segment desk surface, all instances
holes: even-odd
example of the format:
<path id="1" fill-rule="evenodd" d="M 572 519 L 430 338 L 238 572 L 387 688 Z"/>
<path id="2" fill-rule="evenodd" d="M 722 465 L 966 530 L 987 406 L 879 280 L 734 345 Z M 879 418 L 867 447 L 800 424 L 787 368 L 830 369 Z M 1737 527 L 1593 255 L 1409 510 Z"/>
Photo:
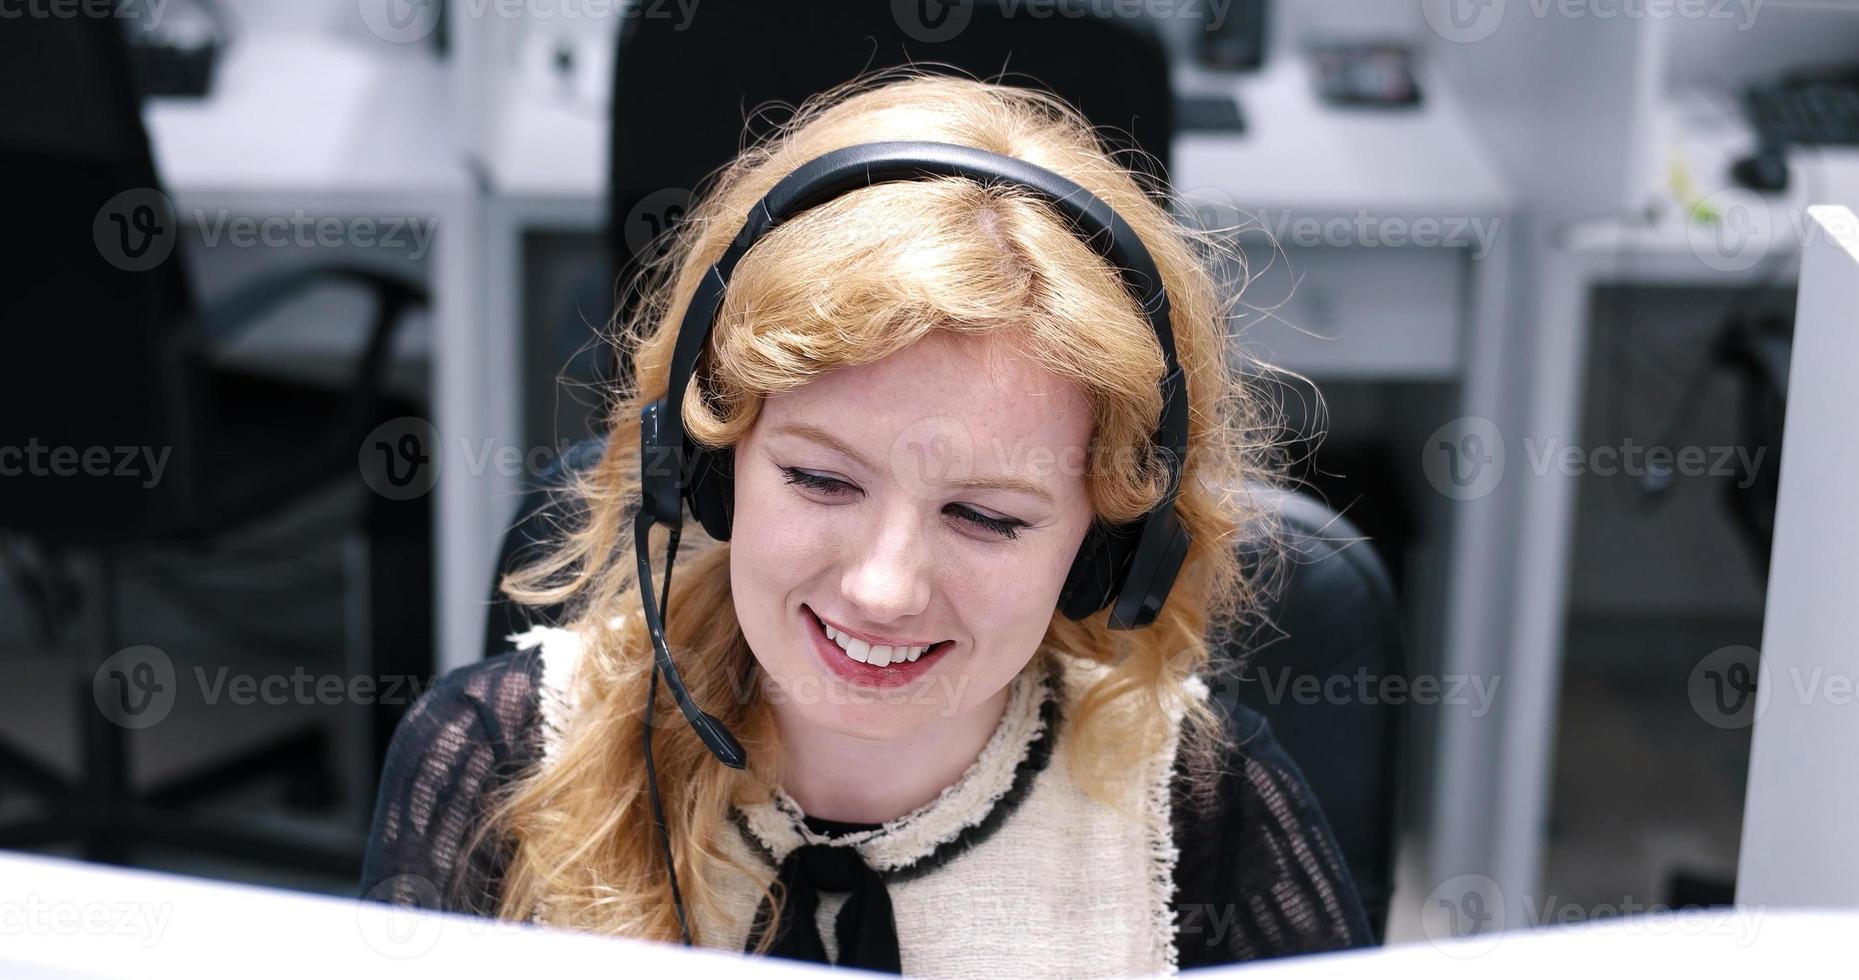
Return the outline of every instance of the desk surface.
<path id="1" fill-rule="evenodd" d="M 392 50 L 364 46 L 330 37 L 297 37 L 252 33 L 235 42 L 220 65 L 212 94 L 204 99 L 153 99 L 144 113 L 162 181 L 180 198 L 210 206 L 216 201 L 275 201 L 278 208 L 325 207 L 350 199 L 400 201 L 405 205 L 471 190 L 471 180 L 458 149 L 448 71 L 442 61 L 414 47 Z"/>
<path id="2" fill-rule="evenodd" d="M 11 978 L 154 978 L 345 977 L 524 978 L 546 962 L 550 976 L 712 978 L 821 976 L 821 972 L 775 960 L 749 960 L 734 954 L 547 930 L 519 924 L 399 908 L 383 904 L 0 851 L 0 976 Z"/>
<path id="3" fill-rule="evenodd" d="M 1809 206 L 1820 204 L 1859 206 L 1859 147 L 1798 147 L 1789 151 L 1790 185 L 1780 193 L 1758 194 L 1736 185 L 1729 172 L 1733 163 L 1751 151 L 1755 139 L 1737 107 L 1702 92 L 1680 92 L 1658 103 L 1651 124 L 1654 142 L 1664 154 L 1647 196 L 1663 203 L 1662 213 L 1652 221 L 1633 216 L 1603 216 L 1579 222 L 1555 232 L 1558 246 L 1593 269 L 1595 277 L 1630 281 L 1731 285 L 1765 281 L 1792 282 L 1802 247 L 1817 234 L 1807 216 Z M 1673 166 L 1687 174 L 1698 205 L 1718 217 L 1715 222 L 1695 220 L 1664 183 Z"/>
<path id="4" fill-rule="evenodd" d="M 343 200 L 417 200 L 471 191 L 473 179 L 457 123 L 458 89 L 446 64 L 421 48 L 379 48 L 325 36 L 296 37 L 253 32 L 229 49 L 208 99 L 153 99 L 146 116 L 163 180 L 181 197 L 197 202 L 275 200 L 279 206 L 330 207 Z M 1454 217 L 1500 214 L 1510 206 L 1508 187 L 1466 122 L 1448 85 L 1428 78 L 1428 100 L 1415 110 L 1343 109 L 1319 102 L 1302 59 L 1286 57 L 1251 75 L 1215 74 L 1190 65 L 1177 68 L 1176 86 L 1185 93 L 1228 93 L 1238 98 L 1249 125 L 1244 134 L 1186 133 L 1176 139 L 1175 184 L 1185 193 L 1224 199 L 1240 207 L 1294 210 L 1299 216 Z M 503 105 L 485 110 L 494 123 L 481 161 L 494 199 L 533 204 L 543 222 L 598 226 L 607 177 L 607 119 L 604 111 L 554 100 L 543 89 L 513 80 L 501 86 Z"/>
<path id="5" fill-rule="evenodd" d="M 1211 73 L 1190 65 L 1176 68 L 1175 87 L 1186 94 L 1226 93 L 1236 96 L 1249 126 L 1244 134 L 1186 133 L 1175 143 L 1174 183 L 1185 192 L 1201 187 L 1223 189 L 1242 208 L 1287 208 L 1318 216 L 1366 213 L 1378 217 L 1428 217 L 1446 219 L 1499 214 L 1509 210 L 1511 198 L 1506 182 L 1468 124 L 1451 88 L 1430 71 L 1421 71 L 1426 100 L 1415 109 L 1340 108 L 1323 102 L 1316 96 L 1308 63 L 1299 57 L 1280 57 L 1258 73 L 1237 76 Z"/>
<path id="6" fill-rule="evenodd" d="M 1317 100 L 1304 61 L 1281 57 L 1260 73 L 1234 76 L 1210 73 L 1187 65 L 1176 70 L 1176 86 L 1184 93 L 1236 95 L 1249 125 L 1244 134 L 1190 133 L 1176 137 L 1175 183 L 1184 193 L 1205 192 L 1225 196 L 1240 208 L 1290 208 L 1315 217 L 1356 214 L 1359 209 L 1379 217 L 1418 216 L 1449 218 L 1503 213 L 1510 195 L 1495 166 L 1473 135 L 1448 88 L 1434 78 L 1425 104 L 1416 110 L 1338 109 Z M 604 116 L 545 97 L 533 86 L 512 85 L 484 161 L 492 189 L 499 196 L 536 202 L 544 211 L 564 201 L 600 201 L 607 178 L 607 124 Z M 586 220 L 596 224 L 605 219 L 598 209 L 588 209 Z"/>
<path id="7" fill-rule="evenodd" d="M 315 977 L 524 977 L 545 963 L 550 975 L 724 977 L 819 977 L 822 970 L 783 961 L 584 935 L 364 902 L 0 851 L 0 938 L 0 976 L 112 978 Z M 1230 975 L 1250 978 L 1504 976 L 1645 976 L 1730 977 L 1821 973 L 1846 959 L 1850 937 L 1859 931 L 1859 913 L 1784 913 L 1757 908 L 1654 915 L 1532 931 L 1491 932 L 1479 936 L 1201 971 L 1198 975 Z"/>

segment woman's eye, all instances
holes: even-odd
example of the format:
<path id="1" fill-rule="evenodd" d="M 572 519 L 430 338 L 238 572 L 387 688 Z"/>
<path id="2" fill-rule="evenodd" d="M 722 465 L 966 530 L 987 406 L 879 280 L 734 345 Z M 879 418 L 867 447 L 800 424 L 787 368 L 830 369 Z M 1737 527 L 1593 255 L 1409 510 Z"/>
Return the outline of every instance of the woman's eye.
<path id="1" fill-rule="evenodd" d="M 1027 526 L 1025 522 L 1009 518 L 992 518 L 959 505 L 952 505 L 953 509 L 961 513 L 964 519 L 1008 539 L 1016 538 L 1019 529 Z"/>
<path id="2" fill-rule="evenodd" d="M 839 480 L 801 470 L 783 467 L 782 471 L 786 480 L 790 484 L 800 485 L 821 492 L 832 493 L 852 489 L 849 485 Z"/>
<path id="3" fill-rule="evenodd" d="M 994 518 L 960 505 L 951 505 L 951 509 L 958 513 L 964 521 L 1008 539 L 1016 538 L 1019 530 L 1027 526 L 1025 522 L 1010 518 Z M 795 468 L 781 467 L 786 483 L 801 486 L 823 493 L 836 494 L 853 491 L 853 487 L 843 481 Z"/>

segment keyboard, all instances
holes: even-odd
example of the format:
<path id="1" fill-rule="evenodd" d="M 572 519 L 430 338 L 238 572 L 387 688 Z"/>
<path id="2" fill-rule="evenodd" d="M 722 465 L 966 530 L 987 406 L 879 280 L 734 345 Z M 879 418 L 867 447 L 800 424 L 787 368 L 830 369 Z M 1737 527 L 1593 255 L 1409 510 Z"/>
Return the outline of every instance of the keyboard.
<path id="1" fill-rule="evenodd" d="M 1746 93 L 1745 104 L 1751 124 L 1767 143 L 1776 144 L 1815 145 L 1859 145 L 1859 70 L 1848 70 L 1840 73 L 1790 79 L 1773 85 L 1755 86 Z"/>

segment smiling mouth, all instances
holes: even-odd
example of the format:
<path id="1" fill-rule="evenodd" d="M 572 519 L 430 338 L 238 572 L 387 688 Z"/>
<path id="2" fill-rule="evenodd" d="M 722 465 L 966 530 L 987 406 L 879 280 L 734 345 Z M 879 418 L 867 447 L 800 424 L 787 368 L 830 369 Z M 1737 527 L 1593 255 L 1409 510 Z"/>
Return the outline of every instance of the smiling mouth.
<path id="1" fill-rule="evenodd" d="M 911 647 L 874 646 L 864 641 L 848 635 L 827 624 L 808 608 L 807 616 L 828 639 L 836 645 L 847 659 L 872 667 L 896 667 L 915 663 L 922 659 L 933 657 L 951 645 L 953 641 L 946 640 L 926 646 Z"/>

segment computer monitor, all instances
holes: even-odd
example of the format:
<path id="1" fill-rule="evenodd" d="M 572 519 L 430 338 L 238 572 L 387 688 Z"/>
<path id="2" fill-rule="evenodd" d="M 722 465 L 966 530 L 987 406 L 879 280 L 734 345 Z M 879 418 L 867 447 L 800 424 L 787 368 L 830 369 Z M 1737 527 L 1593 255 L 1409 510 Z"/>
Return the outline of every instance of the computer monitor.
<path id="1" fill-rule="evenodd" d="M 1762 644 L 1754 689 L 1726 676 L 1726 697 L 1754 698 L 1754 727 L 1736 897 L 1738 905 L 1859 907 L 1859 838 L 1852 833 L 1851 815 L 1859 810 L 1859 782 L 1850 778 L 1850 761 L 1859 740 L 1859 547 L 1859 506 L 1855 506 L 1852 488 L 1859 485 L 1859 454 L 1852 446 L 1852 423 L 1859 415 L 1859 387 L 1854 378 L 1859 351 L 1859 218 L 1847 207 L 1811 207 L 1805 220 L 1776 520 Z"/>

